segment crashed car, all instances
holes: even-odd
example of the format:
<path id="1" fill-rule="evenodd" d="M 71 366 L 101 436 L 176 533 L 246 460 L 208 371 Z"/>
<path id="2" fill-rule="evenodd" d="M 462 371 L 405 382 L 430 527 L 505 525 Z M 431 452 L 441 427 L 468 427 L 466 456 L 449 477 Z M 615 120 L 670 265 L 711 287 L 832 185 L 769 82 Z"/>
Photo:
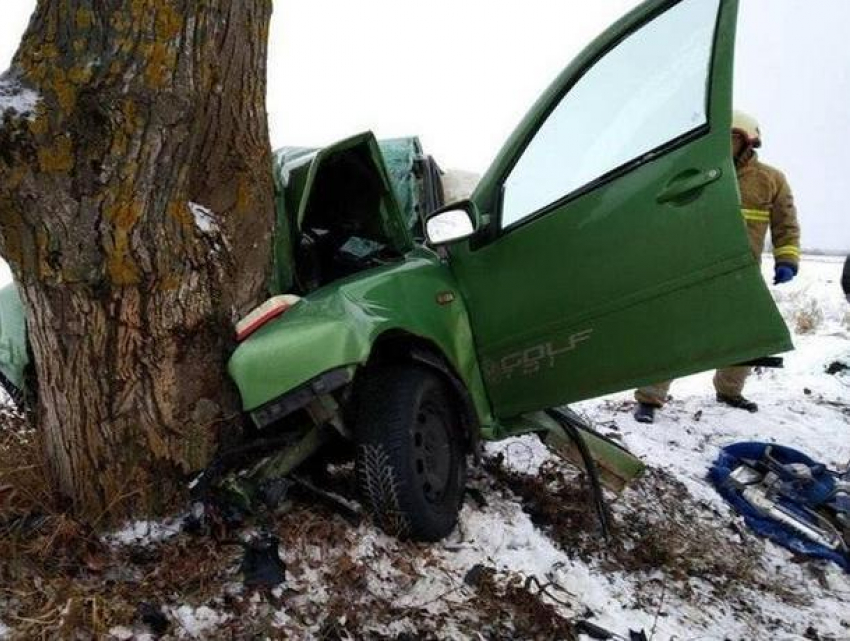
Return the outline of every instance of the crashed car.
<path id="1" fill-rule="evenodd" d="M 479 452 L 481 442 L 536 432 L 557 449 L 570 449 L 566 419 L 550 408 L 620 390 L 787 351 L 792 342 L 749 249 L 729 140 L 737 0 L 649 0 L 615 23 L 566 68 L 518 126 L 468 199 L 411 217 L 375 138 L 368 133 L 315 152 L 294 150 L 277 165 L 278 217 L 272 297 L 237 325 L 238 344 L 228 368 L 262 442 L 275 443 L 242 478 L 269 479 L 287 475 L 331 441 L 352 443 L 360 490 L 377 522 L 392 533 L 434 541 L 454 529 L 463 497 L 467 459 Z M 610 443 L 587 434 L 573 441 L 602 463 L 603 473 L 625 483 L 641 465 Z"/>
<path id="2" fill-rule="evenodd" d="M 316 444 L 323 429 L 356 443 L 356 466 L 361 490 L 378 522 L 390 530 L 423 539 L 439 539 L 454 527 L 463 495 L 466 459 L 479 442 L 532 432 L 555 434 L 548 408 L 707 369 L 748 361 L 793 348 L 788 333 L 748 247 L 730 147 L 732 74 L 737 2 L 724 0 L 652 0 L 639 6 L 592 43 L 554 82 L 515 131 L 468 200 L 456 202 L 426 218 L 422 243 L 397 216 L 390 191 L 377 180 L 358 183 L 356 203 L 336 186 L 345 182 L 338 165 L 317 156 L 300 170 L 300 188 L 289 210 L 296 246 L 318 247 L 319 278 L 294 277 L 294 286 L 242 321 L 241 341 L 228 366 L 247 410 L 259 429 L 291 430 L 301 440 L 265 472 L 286 472 Z M 377 248 L 355 271 L 336 277 L 348 243 Z"/>

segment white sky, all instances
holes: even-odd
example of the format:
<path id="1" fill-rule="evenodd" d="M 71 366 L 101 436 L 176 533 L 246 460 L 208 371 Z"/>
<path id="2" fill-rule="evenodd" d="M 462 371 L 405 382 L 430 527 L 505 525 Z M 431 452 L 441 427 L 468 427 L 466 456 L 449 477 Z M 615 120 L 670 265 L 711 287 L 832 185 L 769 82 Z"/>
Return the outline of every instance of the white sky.
<path id="1" fill-rule="evenodd" d="M 482 171 L 537 96 L 580 49 L 611 22 L 638 3 L 634 0 L 489 0 L 433 0 L 414 2 L 405 0 L 276 0 L 271 35 L 268 106 L 273 145 L 321 145 L 369 128 L 382 137 L 417 134 L 442 166 Z M 837 251 L 850 250 L 850 227 L 844 190 L 850 166 L 850 48 L 843 43 L 850 17 L 848 0 L 743 0 L 739 26 L 736 104 L 760 117 L 766 141 L 762 157 L 785 171 L 797 196 L 806 247 Z M 0 25 L 0 68 L 7 67 L 36 0 L 18 0 L 3 7 L 4 19 Z"/>

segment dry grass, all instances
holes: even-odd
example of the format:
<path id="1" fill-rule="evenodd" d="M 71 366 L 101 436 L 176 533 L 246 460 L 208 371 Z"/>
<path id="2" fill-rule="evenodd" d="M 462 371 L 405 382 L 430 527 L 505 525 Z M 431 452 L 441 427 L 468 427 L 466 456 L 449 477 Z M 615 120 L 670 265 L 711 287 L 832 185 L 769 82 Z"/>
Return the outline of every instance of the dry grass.
<path id="1" fill-rule="evenodd" d="M 153 551 L 130 547 L 115 548 L 105 543 L 93 527 L 64 513 L 61 500 L 52 492 L 42 458 L 38 435 L 28 426 L 26 418 L 10 407 L 0 407 L 0 610 L 3 622 L 12 628 L 14 639 L 104 638 L 113 625 L 133 623 L 140 602 L 163 602 L 179 585 L 187 603 L 196 597 L 200 602 L 219 590 L 221 578 L 236 557 L 210 540 L 192 540 L 185 537 L 179 542 Z"/>
<path id="2" fill-rule="evenodd" d="M 10 405 L 0 405 L 0 523 L 3 516 L 23 510 L 33 508 L 43 512 L 54 513 L 58 511 L 57 501 L 49 485 L 47 471 L 44 466 L 41 443 L 37 433 L 30 426 L 26 416 Z"/>
<path id="3" fill-rule="evenodd" d="M 817 300 L 813 299 L 808 299 L 801 304 L 794 312 L 793 318 L 794 322 L 794 329 L 797 334 L 812 334 L 816 332 L 824 322 L 824 315 Z"/>

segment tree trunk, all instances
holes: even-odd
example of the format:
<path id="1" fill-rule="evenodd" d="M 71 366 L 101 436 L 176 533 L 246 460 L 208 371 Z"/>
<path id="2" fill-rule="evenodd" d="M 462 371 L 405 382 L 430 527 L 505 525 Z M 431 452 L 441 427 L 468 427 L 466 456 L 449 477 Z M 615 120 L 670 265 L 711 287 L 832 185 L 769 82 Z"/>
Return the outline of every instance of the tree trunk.
<path id="1" fill-rule="evenodd" d="M 273 218 L 273 185 L 265 108 L 267 39 L 272 0 L 41 0 L 0 90 L 0 253 L 11 265 L 27 311 L 28 329 L 38 382 L 37 417 L 54 483 L 76 512 L 86 517 L 123 517 L 135 510 L 154 511 L 171 501 L 187 473 L 206 465 L 222 428 L 239 409 L 225 371 L 234 320 L 255 303 L 265 291 Z"/>

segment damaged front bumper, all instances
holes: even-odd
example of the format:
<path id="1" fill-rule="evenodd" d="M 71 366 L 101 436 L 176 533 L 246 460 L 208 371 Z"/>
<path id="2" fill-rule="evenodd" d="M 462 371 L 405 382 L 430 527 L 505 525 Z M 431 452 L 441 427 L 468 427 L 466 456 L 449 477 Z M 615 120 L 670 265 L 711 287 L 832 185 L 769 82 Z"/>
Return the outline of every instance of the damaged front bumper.
<path id="1" fill-rule="evenodd" d="M 314 400 L 327 396 L 349 384 L 353 379 L 355 371 L 355 366 L 348 366 L 328 371 L 300 386 L 281 395 L 249 413 L 255 425 L 260 429 L 267 427 L 298 410 L 306 408 L 311 405 Z"/>

